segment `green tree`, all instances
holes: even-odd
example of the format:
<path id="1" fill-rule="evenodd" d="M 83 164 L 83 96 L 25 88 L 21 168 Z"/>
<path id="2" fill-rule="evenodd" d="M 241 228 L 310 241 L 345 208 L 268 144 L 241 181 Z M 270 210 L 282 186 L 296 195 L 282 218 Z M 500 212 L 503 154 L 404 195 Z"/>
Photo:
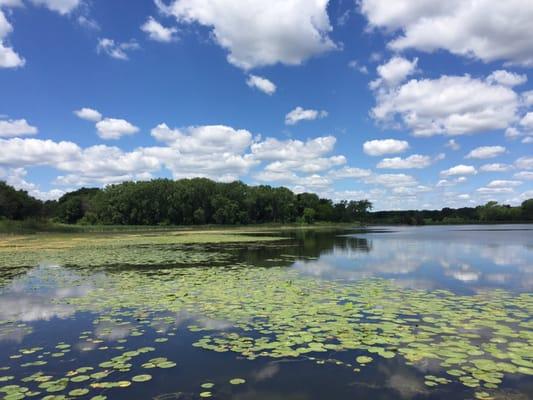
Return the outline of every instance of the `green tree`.
<path id="1" fill-rule="evenodd" d="M 303 212 L 303 219 L 305 223 L 309 224 L 313 224 L 315 220 L 316 211 L 312 208 L 305 208 Z"/>

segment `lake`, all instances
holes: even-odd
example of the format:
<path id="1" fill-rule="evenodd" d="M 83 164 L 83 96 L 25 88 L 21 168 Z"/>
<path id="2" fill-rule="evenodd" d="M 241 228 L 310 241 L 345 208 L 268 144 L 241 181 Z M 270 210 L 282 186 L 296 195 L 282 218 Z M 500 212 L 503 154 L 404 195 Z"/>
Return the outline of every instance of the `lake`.
<path id="1" fill-rule="evenodd" d="M 205 398 L 246 400 L 377 399 L 533 399 L 533 225 L 390 227 L 288 230 L 250 233 L 247 240 L 185 243 L 149 234 L 118 239 L 105 236 L 48 239 L 41 234 L 33 238 L 5 239 L 0 249 L 0 393 L 7 399 L 196 399 Z"/>

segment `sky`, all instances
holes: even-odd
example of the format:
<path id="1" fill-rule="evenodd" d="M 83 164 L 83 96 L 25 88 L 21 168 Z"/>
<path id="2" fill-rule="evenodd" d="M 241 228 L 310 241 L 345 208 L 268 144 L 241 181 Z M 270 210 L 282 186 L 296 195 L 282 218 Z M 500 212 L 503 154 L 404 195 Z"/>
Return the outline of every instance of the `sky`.
<path id="1" fill-rule="evenodd" d="M 238 180 L 254 185 L 285 186 L 296 192 L 313 192 L 336 201 L 369 199 L 377 210 L 409 209 L 475 206 L 492 200 L 516 206 L 533 195 L 533 1 L 455 0 L 442 1 L 420 0 L 105 0 L 0 0 L 0 179 L 41 199 L 53 199 L 81 187 L 100 187 L 129 180 L 205 177 L 224 182 Z"/>

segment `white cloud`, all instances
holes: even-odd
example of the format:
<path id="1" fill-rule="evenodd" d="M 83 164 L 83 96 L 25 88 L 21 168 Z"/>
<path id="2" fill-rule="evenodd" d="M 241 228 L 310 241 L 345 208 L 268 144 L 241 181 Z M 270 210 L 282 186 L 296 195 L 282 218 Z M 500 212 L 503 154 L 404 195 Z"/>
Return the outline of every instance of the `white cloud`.
<path id="1" fill-rule="evenodd" d="M 246 70 L 257 67 L 277 64 L 298 65 L 310 57 L 335 49 L 337 47 L 327 35 L 332 30 L 327 11 L 328 0 L 272 0 L 267 2 L 252 0 L 174 0 L 168 7 L 160 1 L 157 3 L 163 12 L 175 16 L 179 23 L 197 23 L 212 29 L 212 36 L 217 43 L 229 52 L 227 61 Z"/>
<path id="2" fill-rule="evenodd" d="M 268 138 L 261 142 L 252 144 L 251 148 L 254 158 L 261 160 L 269 160 L 273 161 L 288 160 L 315 159 L 331 152 L 335 146 L 336 138 L 331 136 L 309 139 L 305 142 L 298 140 L 287 140 L 283 141 L 273 138 Z"/>
<path id="3" fill-rule="evenodd" d="M 413 79 L 397 88 L 386 91 L 380 91 L 377 95 L 377 104 L 372 110 L 371 115 L 378 121 L 389 122 L 397 119 L 416 136 L 430 136 L 438 134 L 459 135 L 497 129 L 504 129 L 517 119 L 518 95 L 510 88 L 500 85 L 495 85 L 466 75 L 464 76 L 443 76 L 437 79 Z"/>
<path id="4" fill-rule="evenodd" d="M 414 186 L 419 185 L 417 181 L 413 176 L 404 174 L 380 174 L 376 175 L 372 175 L 365 179 L 365 183 L 382 185 L 389 188 L 406 187 Z"/>
<path id="5" fill-rule="evenodd" d="M 23 4 L 21 0 L 0 0 L 0 8 L 1 6 L 10 7 L 18 7 L 23 6 Z"/>
<path id="6" fill-rule="evenodd" d="M 0 119 L 0 137 L 14 137 L 19 136 L 32 135 L 37 134 L 38 130 L 36 127 L 29 125 L 25 119 L 11 120 L 4 120 Z"/>
<path id="7" fill-rule="evenodd" d="M 521 157 L 515 161 L 515 166 L 519 169 L 529 170 L 533 170 L 533 157 Z"/>
<path id="8" fill-rule="evenodd" d="M 368 141 L 363 144 L 363 149 L 366 154 L 373 156 L 379 156 L 387 154 L 393 154 L 400 153 L 405 151 L 409 148 L 409 144 L 407 141 L 392 139 L 386 139 L 382 140 L 374 140 Z"/>
<path id="9" fill-rule="evenodd" d="M 528 107 L 529 106 L 533 105 L 533 90 L 529 90 L 521 93 L 521 100 L 524 106 Z"/>
<path id="10" fill-rule="evenodd" d="M 513 168 L 509 165 L 508 164 L 496 163 L 492 163 L 490 164 L 486 164 L 481 166 L 479 169 L 484 172 L 506 172 Z"/>
<path id="11" fill-rule="evenodd" d="M 432 158 L 429 156 L 415 154 L 405 158 L 398 157 L 390 158 L 386 158 L 382 160 L 377 164 L 377 168 L 384 169 L 419 169 L 429 167 L 432 163 Z"/>
<path id="12" fill-rule="evenodd" d="M 334 179 L 360 179 L 369 177 L 373 174 L 370 170 L 353 167 L 343 167 L 343 168 L 330 172 L 329 176 Z"/>
<path id="13" fill-rule="evenodd" d="M 0 140 L 0 145 L 3 150 L 0 154 L 0 164 L 9 168 L 44 166 L 49 166 L 68 173 L 68 176 L 61 176 L 56 179 L 57 183 L 77 186 L 96 183 L 101 184 L 114 183 L 132 179 L 160 168 L 160 163 L 157 158 L 149 155 L 142 148 L 129 152 L 125 152 L 118 148 L 101 145 L 82 149 L 77 144 L 65 141 L 57 142 L 50 140 L 26 139 L 15 138 L 7 140 Z"/>
<path id="14" fill-rule="evenodd" d="M 298 122 L 306 120 L 314 120 L 324 118 L 328 115 L 328 112 L 323 110 L 322 111 L 310 109 L 304 109 L 299 106 L 293 110 L 288 113 L 285 117 L 285 125 L 296 125 Z"/>
<path id="15" fill-rule="evenodd" d="M 67 141 L 57 142 L 50 140 L 26 139 L 15 138 L 6 140 L 0 140 L 0 147 L 2 150 L 0 153 L 0 165 L 15 167 L 23 167 L 39 165 L 55 165 L 67 159 L 79 157 L 81 150 L 76 144 Z"/>
<path id="16" fill-rule="evenodd" d="M 513 177 L 518 179 L 527 180 L 533 180 L 533 172 L 531 171 L 522 171 L 515 173 Z"/>
<path id="17" fill-rule="evenodd" d="M 36 198 L 43 200 L 55 200 L 62 196 L 65 192 L 61 190 L 57 189 L 53 189 L 49 191 L 44 191 L 40 190 L 39 186 L 26 180 L 27 171 L 23 168 L 13 168 L 3 172 L 0 168 L 0 178 L 5 178 L 6 183 L 11 186 L 18 190 L 22 190 L 26 191 L 30 195 Z"/>
<path id="18" fill-rule="evenodd" d="M 121 60 L 129 60 L 128 51 L 138 50 L 140 47 L 136 41 L 132 40 L 128 42 L 118 43 L 111 39 L 107 38 L 103 38 L 99 40 L 97 47 L 97 52 L 106 54 L 113 58 Z"/>
<path id="19" fill-rule="evenodd" d="M 260 182 L 277 182 L 285 184 L 292 185 L 292 189 L 297 193 L 312 191 L 320 191 L 328 189 L 332 183 L 329 178 L 318 174 L 313 174 L 305 176 L 300 176 L 294 173 L 285 171 L 283 172 L 261 171 L 253 177 Z"/>
<path id="20" fill-rule="evenodd" d="M 467 175 L 472 175 L 477 174 L 477 170 L 473 166 L 463 165 L 458 165 L 445 170 L 441 171 L 441 175 L 444 176 L 448 176 Z"/>
<path id="21" fill-rule="evenodd" d="M 4 14 L 0 8 L 0 68 L 15 68 L 24 66 L 25 60 L 10 47 L 4 44 L 4 42 L 7 36 L 13 31 L 13 27 L 6 18 Z"/>
<path id="22" fill-rule="evenodd" d="M 506 129 L 505 133 L 505 137 L 509 139 L 513 140 L 523 135 L 524 134 L 517 129 L 513 127 L 510 127 Z"/>
<path id="23" fill-rule="evenodd" d="M 96 110 L 95 109 L 87 108 L 81 108 L 81 109 L 74 111 L 74 114 L 80 118 L 88 121 L 97 122 L 102 120 L 102 114 Z"/>
<path id="24" fill-rule="evenodd" d="M 281 173 L 289 171 L 296 171 L 310 174 L 325 171 L 337 166 L 344 165 L 347 159 L 343 156 L 333 156 L 327 158 L 305 159 L 295 160 L 275 161 L 267 165 L 264 169 L 266 171 Z"/>
<path id="25" fill-rule="evenodd" d="M 250 75 L 246 82 L 249 87 L 255 88 L 269 95 L 274 94 L 277 88 L 275 84 L 266 78 L 255 75 Z"/>
<path id="26" fill-rule="evenodd" d="M 367 18 L 371 27 L 383 28 L 390 31 L 400 31 L 400 35 L 395 37 L 389 44 L 390 49 L 399 50 L 413 48 L 429 52 L 439 49 L 444 49 L 459 55 L 480 59 L 486 62 L 502 60 L 527 66 L 533 65 L 533 43 L 530 39 L 533 35 L 533 2 L 521 0 L 509 0 L 497 2 L 490 0 L 450 0 L 438 3 L 425 1 L 399 0 L 392 2 L 388 0 L 361 0 L 360 9 Z"/>
<path id="27" fill-rule="evenodd" d="M 59 13 L 63 15 L 70 13 L 74 10 L 81 4 L 81 0 L 31 0 L 32 3 L 36 5 L 41 5 L 51 10 Z"/>
<path id="28" fill-rule="evenodd" d="M 175 178 L 202 176 L 217 180 L 228 181 L 238 179 L 238 177 L 248 172 L 251 167 L 258 163 L 250 154 L 244 154 L 252 143 L 252 135 L 249 131 L 221 125 L 188 127 L 184 129 L 171 129 L 165 124 L 161 124 L 152 130 L 151 134 L 157 140 L 164 143 L 169 147 L 159 147 L 145 148 L 144 152 L 161 160 L 166 167 L 171 170 Z"/>
<path id="29" fill-rule="evenodd" d="M 85 15 L 80 15 L 77 20 L 78 24 L 83 27 L 90 30 L 98 31 L 101 29 L 99 24 L 93 19 Z"/>
<path id="30" fill-rule="evenodd" d="M 385 63 L 377 67 L 378 79 L 371 82 L 369 87 L 375 89 L 383 85 L 390 87 L 395 87 L 406 79 L 410 75 L 416 72 L 418 60 L 416 57 L 412 62 L 402 57 L 396 56 Z"/>
<path id="31" fill-rule="evenodd" d="M 127 121 L 123 119 L 106 118 L 96 123 L 96 127 L 99 135 L 102 139 L 118 139 L 126 135 L 131 135 L 137 133 L 140 129 Z"/>
<path id="32" fill-rule="evenodd" d="M 506 86 L 511 87 L 523 84 L 527 82 L 527 75 L 523 74 L 522 75 L 504 70 L 498 70 L 491 73 L 487 78 L 488 83 L 500 84 Z"/>
<path id="33" fill-rule="evenodd" d="M 521 181 L 507 180 L 494 180 L 490 182 L 490 183 L 485 186 L 487 187 L 492 188 L 496 188 L 515 187 L 521 185 L 522 183 Z"/>
<path id="34" fill-rule="evenodd" d="M 455 139 L 449 139 L 445 146 L 455 151 L 459 150 L 461 147 L 456 141 Z"/>
<path id="35" fill-rule="evenodd" d="M 173 148 L 185 153 L 189 152 L 206 154 L 220 152 L 240 153 L 249 147 L 252 142 L 252 135 L 249 131 L 241 129 L 237 130 L 231 127 L 221 125 L 199 126 L 195 126 L 182 129 L 171 129 L 165 124 L 161 124 L 151 130 L 151 135 L 157 140 L 166 144 Z"/>
<path id="36" fill-rule="evenodd" d="M 465 158 L 485 159 L 492 158 L 502 155 L 506 152 L 506 148 L 502 146 L 482 146 L 472 150 Z"/>
<path id="37" fill-rule="evenodd" d="M 529 112 L 521 119 L 520 124 L 522 126 L 529 130 L 533 130 L 533 112 Z"/>
<path id="38" fill-rule="evenodd" d="M 141 30 L 146 33 L 147 33 L 150 39 L 161 42 L 170 42 L 176 39 L 177 29 L 173 27 L 171 28 L 164 27 L 164 26 L 152 17 L 150 16 L 146 22 L 141 26 Z"/>
<path id="39" fill-rule="evenodd" d="M 360 73 L 365 74 L 365 75 L 369 73 L 367 66 L 359 64 L 360 63 L 356 60 L 353 60 L 349 62 L 348 65 L 350 68 L 358 70 Z"/>
<path id="40" fill-rule="evenodd" d="M 515 183 L 521 184 L 521 182 L 509 181 L 491 181 L 487 186 L 483 187 L 477 189 L 477 192 L 487 195 L 509 194 L 514 192 L 514 188 L 518 185 Z"/>

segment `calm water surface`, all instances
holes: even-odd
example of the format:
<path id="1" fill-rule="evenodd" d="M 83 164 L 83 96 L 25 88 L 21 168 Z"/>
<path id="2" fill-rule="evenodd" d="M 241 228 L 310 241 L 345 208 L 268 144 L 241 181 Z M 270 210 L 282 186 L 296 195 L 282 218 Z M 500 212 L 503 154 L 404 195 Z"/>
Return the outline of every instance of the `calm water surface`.
<path id="1" fill-rule="evenodd" d="M 201 246 L 201 252 L 213 254 L 213 260 L 168 265 L 84 267 L 57 264 L 52 261 L 22 268 L 0 267 L 0 391 L 8 399 L 36 398 L 127 399 L 198 399 L 202 396 L 220 399 L 300 400 L 315 399 L 533 399 L 533 322 L 530 308 L 533 303 L 533 225 L 497 225 L 493 226 L 377 227 L 366 230 L 317 230 L 284 232 L 284 241 Z M 411 360 L 402 349 L 419 349 L 415 343 L 438 345 L 450 340 L 448 348 L 433 356 L 415 354 Z M 279 343 L 252 353 L 248 344 L 261 338 Z M 466 385 L 449 370 L 474 375 L 475 384 Z M 457 324 L 468 307 L 473 310 L 463 330 Z M 404 328 L 414 336 L 394 338 L 396 326 Z M 345 339 L 343 346 L 324 348 L 321 344 L 336 343 L 339 335 Z M 148 382 L 136 382 L 132 377 L 149 374 Z M 350 336 L 360 325 L 362 330 L 350 346 Z M 372 356 L 372 362 L 363 363 L 356 361 L 358 356 Z M 171 364 L 158 367 L 156 358 L 165 358 Z M 450 350 L 453 342 L 461 342 L 464 350 Z M 238 386 L 228 382 L 236 377 L 246 381 Z M 480 312 L 474 328 L 467 326 Z M 49 390 L 51 381 L 56 383 L 57 391 Z M 375 349 L 387 349 L 382 357 Z M 449 381 L 432 384 L 435 378 Z M 108 376 L 90 376 L 101 371 Z M 175 251 L 190 251 L 182 246 Z"/>

